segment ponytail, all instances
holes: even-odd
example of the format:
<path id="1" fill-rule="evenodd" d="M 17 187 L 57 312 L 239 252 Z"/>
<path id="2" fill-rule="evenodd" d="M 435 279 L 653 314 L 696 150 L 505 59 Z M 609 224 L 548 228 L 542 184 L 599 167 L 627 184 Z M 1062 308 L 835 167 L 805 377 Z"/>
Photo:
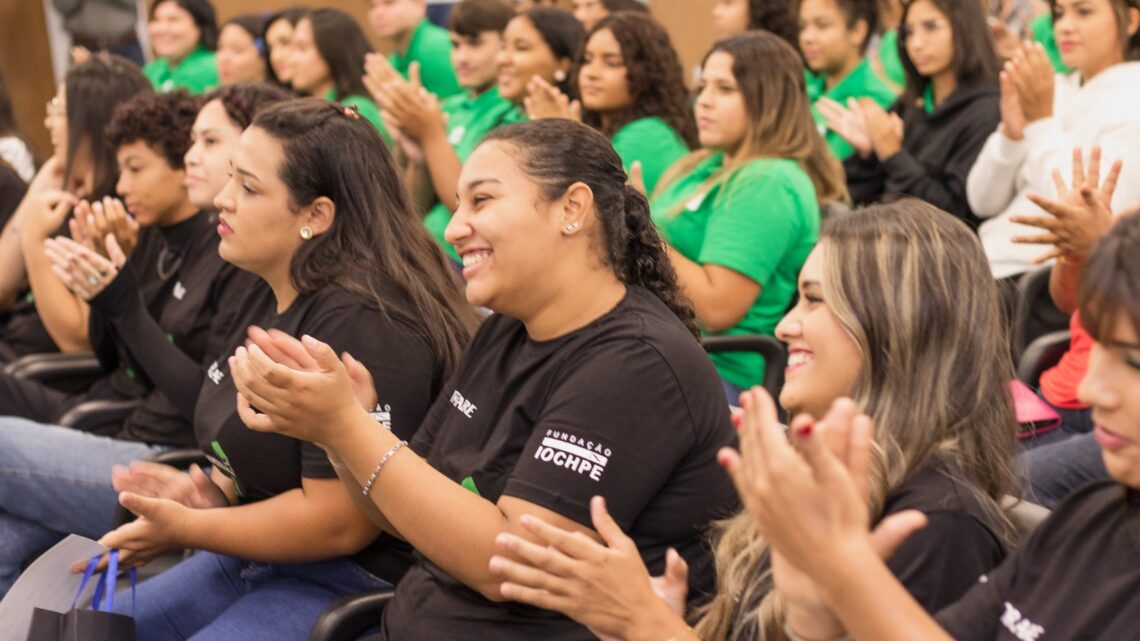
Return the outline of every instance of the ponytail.
<path id="1" fill-rule="evenodd" d="M 699 337 L 694 308 L 689 300 L 681 294 L 675 270 L 667 255 L 664 243 L 651 219 L 649 204 L 644 194 L 627 184 L 624 189 L 624 219 L 626 228 L 624 250 L 620 265 L 616 267 L 619 277 L 624 283 L 638 285 L 647 289 L 659 298 L 686 326 L 695 337 Z"/>

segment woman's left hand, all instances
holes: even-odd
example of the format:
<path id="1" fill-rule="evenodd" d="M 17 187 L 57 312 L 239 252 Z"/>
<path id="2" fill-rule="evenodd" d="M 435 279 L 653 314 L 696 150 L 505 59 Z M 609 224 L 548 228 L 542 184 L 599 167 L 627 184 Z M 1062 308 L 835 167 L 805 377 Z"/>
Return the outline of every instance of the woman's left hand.
<path id="1" fill-rule="evenodd" d="M 629 639 L 631 630 L 643 631 L 649 626 L 662 626 L 665 631 L 661 638 L 667 638 L 686 626 L 682 618 L 684 600 L 687 593 L 687 567 L 675 550 L 668 553 L 666 572 L 654 585 L 635 544 L 620 528 L 607 511 L 602 497 L 594 497 L 590 504 L 594 527 L 606 542 L 604 546 L 579 533 L 571 533 L 531 516 L 523 516 L 519 523 L 545 545 L 532 543 L 520 537 L 505 533 L 498 536 L 495 543 L 502 551 L 522 560 L 516 561 L 498 555 L 491 558 L 490 569 L 505 579 L 500 591 L 507 598 L 563 613 L 586 626 L 601 639 Z"/>
<path id="2" fill-rule="evenodd" d="M 868 99 L 860 101 L 872 146 L 876 156 L 882 161 L 889 158 L 901 150 L 903 138 L 903 123 L 897 114 L 889 113 L 876 103 Z"/>
<path id="3" fill-rule="evenodd" d="M 1018 93 L 1018 99 L 1026 124 L 1052 116 L 1053 110 L 1055 72 L 1042 45 L 1034 42 L 1025 42 L 1015 54 L 1007 66 L 1007 70 Z"/>
<path id="4" fill-rule="evenodd" d="M 45 253 L 52 262 L 52 270 L 70 290 L 85 301 L 89 301 L 105 289 L 115 278 L 126 259 L 122 251 L 112 235 L 108 235 L 105 241 L 110 260 L 75 241 L 65 237 L 47 239 L 44 243 Z"/>
<path id="5" fill-rule="evenodd" d="M 103 536 L 98 542 L 102 545 L 120 551 L 120 564 L 124 567 L 139 567 L 169 551 L 189 547 L 183 538 L 187 530 L 186 526 L 192 510 L 177 502 L 166 499 L 145 497 L 129 492 L 122 492 L 119 496 L 119 503 L 137 516 L 136 520 L 121 526 Z M 83 572 L 86 564 L 78 564 L 71 567 L 73 572 Z M 99 564 L 100 571 L 107 566 L 106 554 Z"/>
<path id="6" fill-rule="evenodd" d="M 232 376 L 238 390 L 237 407 L 239 416 L 248 427 L 257 431 L 272 432 L 327 446 L 330 440 L 363 411 L 361 403 L 354 394 L 357 387 L 345 364 L 328 345 L 306 335 L 300 341 L 283 333 L 267 335 L 276 349 L 289 355 L 300 368 L 290 367 L 273 359 L 255 338 L 248 347 L 239 347 L 229 361 Z"/>

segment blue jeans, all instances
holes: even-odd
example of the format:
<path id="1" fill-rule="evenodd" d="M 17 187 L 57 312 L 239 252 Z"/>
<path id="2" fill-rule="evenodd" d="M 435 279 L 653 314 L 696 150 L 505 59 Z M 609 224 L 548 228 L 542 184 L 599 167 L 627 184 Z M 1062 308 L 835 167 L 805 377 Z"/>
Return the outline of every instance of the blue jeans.
<path id="1" fill-rule="evenodd" d="M 1051 405 L 1061 417 L 1061 425 L 1057 429 L 1023 441 L 1023 450 L 1017 460 L 1023 479 L 1023 486 L 1027 499 L 1052 509 L 1071 492 L 1090 481 L 1109 478 L 1100 449 L 1092 434 L 1093 426 L 1090 409 L 1065 409 Z"/>
<path id="2" fill-rule="evenodd" d="M 16 579 L 24 561 L 49 548 L 71 532 L 97 539 L 111 528 L 117 508 L 117 495 L 111 484 L 111 467 L 148 457 L 166 448 L 93 435 L 68 428 L 42 424 L 15 417 L 0 417 L 0 598 L 4 595 Z"/>
<path id="3" fill-rule="evenodd" d="M 348 558 L 300 564 L 274 564 L 258 563 L 209 552 L 199 552 L 176 566 L 138 586 L 135 616 L 139 641 L 227 641 L 235 639 L 246 641 L 305 641 L 312 626 L 323 611 L 335 601 L 350 594 L 392 587 L 389 583 L 373 575 Z M 115 597 L 116 611 L 127 612 L 131 601 L 129 591 Z"/>

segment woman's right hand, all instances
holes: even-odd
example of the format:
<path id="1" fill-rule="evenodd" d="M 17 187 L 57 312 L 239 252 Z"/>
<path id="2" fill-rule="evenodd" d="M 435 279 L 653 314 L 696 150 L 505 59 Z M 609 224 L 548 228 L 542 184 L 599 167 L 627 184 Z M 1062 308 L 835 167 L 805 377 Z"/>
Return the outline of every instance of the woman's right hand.
<path id="1" fill-rule="evenodd" d="M 1000 87 L 1000 99 L 1001 129 L 1006 138 L 1017 141 L 1024 139 L 1024 128 L 1026 124 L 1026 119 L 1021 107 L 1018 92 L 1014 84 L 1011 74 L 1013 63 L 1007 62 L 1003 71 L 999 73 Z"/>
<path id="2" fill-rule="evenodd" d="M 829 98 L 823 97 L 816 102 L 816 106 L 827 122 L 827 127 L 834 131 L 851 145 L 859 155 L 866 158 L 870 156 L 873 150 L 873 143 L 869 127 L 860 104 L 854 99 L 849 100 L 846 107 Z"/>
<path id="3" fill-rule="evenodd" d="M 186 473 L 171 466 L 142 460 L 132 462 L 127 466 L 116 465 L 112 469 L 112 484 L 116 491 L 133 493 L 144 497 L 170 500 L 190 508 L 203 509 L 228 506 L 229 502 L 224 493 L 197 464 L 193 464 Z"/>
<path id="4" fill-rule="evenodd" d="M 829 606 L 826 600 L 828 580 L 850 559 L 864 554 L 885 558 L 912 533 L 926 524 L 923 514 L 908 510 L 885 518 L 871 533 L 868 503 L 871 474 L 871 446 L 873 427 L 868 416 L 858 415 L 851 399 L 838 399 L 825 418 L 817 423 L 806 417 L 797 417 L 790 426 L 791 443 L 778 420 L 774 402 L 764 390 L 757 388 L 741 395 L 742 410 L 739 451 L 725 447 L 718 458 L 729 472 L 745 506 L 774 553 L 780 555 L 776 587 L 789 602 L 789 622 L 803 621 L 805 613 L 818 613 Z"/>

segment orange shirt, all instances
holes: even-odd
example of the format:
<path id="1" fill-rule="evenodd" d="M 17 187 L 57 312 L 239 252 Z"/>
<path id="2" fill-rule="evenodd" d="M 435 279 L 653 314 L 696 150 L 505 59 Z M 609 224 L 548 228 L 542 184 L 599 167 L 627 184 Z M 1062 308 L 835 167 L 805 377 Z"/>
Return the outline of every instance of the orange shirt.
<path id="1" fill-rule="evenodd" d="M 1072 315 L 1070 323 L 1071 342 L 1069 350 L 1063 355 L 1057 365 L 1043 373 L 1040 380 L 1040 389 L 1046 400 L 1056 407 L 1064 409 L 1083 409 L 1088 408 L 1077 399 L 1077 389 L 1087 370 L 1090 351 L 1094 341 L 1081 323 L 1078 312 Z"/>

